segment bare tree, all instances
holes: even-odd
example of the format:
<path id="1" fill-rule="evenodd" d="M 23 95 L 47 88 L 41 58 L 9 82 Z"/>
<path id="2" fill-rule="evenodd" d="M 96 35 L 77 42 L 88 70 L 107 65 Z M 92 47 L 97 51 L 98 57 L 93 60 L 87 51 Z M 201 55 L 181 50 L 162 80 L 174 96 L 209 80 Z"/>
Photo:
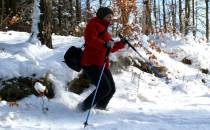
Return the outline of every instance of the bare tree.
<path id="1" fill-rule="evenodd" d="M 195 22 L 195 0 L 192 0 L 192 15 L 193 19 L 192 17 L 193 22 L 192 20 L 193 24 L 193 34 L 194 38 L 196 35 Z"/>
<path id="2" fill-rule="evenodd" d="M 52 36 L 51 38 L 52 30 L 52 0 L 41 0 L 40 3 L 40 7 L 41 13 L 42 13 L 40 17 L 39 32 L 38 36 L 43 46 L 44 45 L 45 45 L 50 48 L 54 48 L 52 46 Z"/>
<path id="3" fill-rule="evenodd" d="M 160 0 L 158 0 L 158 13 L 159 25 L 160 29 L 162 25 L 161 20 L 161 14 L 160 7 L 161 5 Z"/>
<path id="4" fill-rule="evenodd" d="M 174 3 L 174 0 L 172 0 L 172 19 L 173 29 L 173 33 L 176 33 L 176 0 L 175 1 Z"/>
<path id="5" fill-rule="evenodd" d="M 14 0 L 8 0 L 6 1 L 5 2 L 6 14 L 11 14 L 9 15 L 14 16 L 16 12 L 16 1 Z"/>
<path id="6" fill-rule="evenodd" d="M 69 0 L 69 5 L 70 11 L 74 11 L 73 6 L 73 0 Z"/>
<path id="7" fill-rule="evenodd" d="M 101 7 L 102 3 L 102 0 L 99 0 L 99 4 Z"/>
<path id="8" fill-rule="evenodd" d="M 165 4 L 165 0 L 162 1 L 163 11 L 163 22 L 164 28 L 164 32 L 167 32 L 166 17 Z"/>
<path id="9" fill-rule="evenodd" d="M 196 8 L 195 17 L 195 37 L 196 35 L 198 23 L 198 8 L 197 10 L 198 6 L 198 2 L 199 1 L 195 0 L 195 10 Z"/>
<path id="10" fill-rule="evenodd" d="M 154 7 L 153 5 L 154 8 L 153 9 L 155 21 L 155 30 L 157 33 L 157 11 L 156 4 L 156 0 L 153 1 Z"/>
<path id="11" fill-rule="evenodd" d="M 1 0 L 0 4 L 1 2 L 1 16 L 0 20 L 1 30 L 3 28 L 2 23 L 3 25 L 4 13 L 4 0 Z"/>
<path id="12" fill-rule="evenodd" d="M 152 32 L 153 30 L 152 26 L 151 13 L 151 0 L 147 0 L 146 3 L 146 22 L 147 28 L 145 34 L 148 34 Z"/>
<path id="13" fill-rule="evenodd" d="M 58 3 L 58 32 L 61 36 L 62 32 L 62 9 L 61 0 L 59 0 Z"/>
<path id="14" fill-rule="evenodd" d="M 190 0 L 185 0 L 185 35 L 187 35 L 189 31 L 189 27 L 190 17 Z"/>
<path id="15" fill-rule="evenodd" d="M 180 32 L 183 32 L 183 27 L 182 14 L 182 10 L 183 12 L 182 7 L 182 0 L 179 0 L 179 23 L 180 29 L 179 27 Z"/>
<path id="16" fill-rule="evenodd" d="M 209 5 L 208 4 L 209 0 L 205 0 L 206 6 L 206 38 L 208 43 L 209 39 L 209 12 L 208 14 L 209 9 Z"/>
<path id="17" fill-rule="evenodd" d="M 75 23 L 75 13 L 74 6 L 74 2 L 73 1 L 75 0 L 69 0 L 69 11 L 70 15 L 69 20 L 71 27 L 69 29 L 70 34 L 73 35 L 74 31 Z"/>
<path id="18" fill-rule="evenodd" d="M 81 1 L 80 0 L 76 0 L 76 19 L 77 23 L 81 22 L 81 16 L 82 18 L 81 13 Z"/>
<path id="19" fill-rule="evenodd" d="M 152 24 L 151 17 L 151 0 L 144 0 L 143 3 L 143 16 L 142 21 L 143 25 L 142 29 L 143 27 L 143 33 L 147 35 L 148 35 L 152 32 L 153 32 Z"/>
<path id="20" fill-rule="evenodd" d="M 86 20 L 87 20 L 91 17 L 90 4 L 90 0 L 86 0 Z"/>

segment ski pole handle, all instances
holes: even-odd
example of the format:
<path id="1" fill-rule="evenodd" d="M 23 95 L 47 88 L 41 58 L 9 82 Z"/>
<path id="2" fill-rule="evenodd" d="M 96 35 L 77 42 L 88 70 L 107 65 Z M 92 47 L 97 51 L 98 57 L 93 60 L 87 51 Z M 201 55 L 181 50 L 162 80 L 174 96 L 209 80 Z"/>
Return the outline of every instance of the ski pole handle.
<path id="1" fill-rule="evenodd" d="M 133 50 L 137 52 L 136 48 L 133 47 L 129 41 L 120 34 L 118 34 L 119 37 L 124 40 L 125 43 L 129 45 L 128 46 L 132 48 Z"/>
<path id="2" fill-rule="evenodd" d="M 119 32 L 118 37 L 119 35 L 120 39 L 123 39 L 125 43 L 130 44 L 126 38 L 124 38 Z"/>

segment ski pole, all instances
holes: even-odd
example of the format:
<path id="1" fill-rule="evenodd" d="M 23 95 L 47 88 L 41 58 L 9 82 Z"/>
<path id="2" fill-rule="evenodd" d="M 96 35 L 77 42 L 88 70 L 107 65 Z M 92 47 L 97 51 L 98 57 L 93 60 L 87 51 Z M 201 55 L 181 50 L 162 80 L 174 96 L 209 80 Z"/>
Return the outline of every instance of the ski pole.
<path id="1" fill-rule="evenodd" d="M 138 52 L 134 46 L 132 46 L 130 42 L 120 34 L 119 33 L 119 37 L 125 41 L 125 43 L 127 43 L 129 47 L 130 47 L 141 57 L 150 68 L 156 75 L 157 73 L 157 76 L 161 78 L 164 77 L 164 76 L 160 74 L 156 67 L 154 67 L 150 62 L 146 62 L 148 61 Z"/>
<path id="2" fill-rule="evenodd" d="M 88 112 L 86 119 L 84 123 L 84 128 L 88 125 L 88 121 L 91 109 L 92 109 L 96 96 L 99 86 L 99 85 L 101 81 L 102 76 L 105 68 L 106 64 L 110 51 L 110 49 L 108 49 L 106 53 L 105 60 L 104 58 L 104 63 L 102 68 L 100 76 L 95 90 L 94 96 L 92 101 L 91 106 Z"/>

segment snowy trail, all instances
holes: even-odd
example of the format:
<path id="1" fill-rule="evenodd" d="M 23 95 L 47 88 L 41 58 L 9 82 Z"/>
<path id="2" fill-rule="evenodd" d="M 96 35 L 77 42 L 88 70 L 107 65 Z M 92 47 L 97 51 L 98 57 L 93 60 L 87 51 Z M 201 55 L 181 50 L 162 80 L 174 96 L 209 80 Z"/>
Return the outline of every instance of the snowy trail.
<path id="1" fill-rule="evenodd" d="M 163 130 L 183 130 L 185 129 L 196 130 L 198 129 L 209 130 L 209 119 L 210 119 L 209 115 L 210 113 L 205 111 L 204 112 L 200 111 L 178 111 L 167 113 L 150 114 L 146 114 L 142 112 L 137 113 L 127 112 L 123 111 L 122 113 L 120 112 L 113 115 L 111 116 L 116 116 L 118 117 L 117 121 L 112 122 L 108 124 L 105 123 L 104 126 L 108 125 L 110 129 L 127 129 L 131 128 L 137 130 L 141 129 L 154 130 L 158 130 L 156 129 Z M 98 126 L 94 128 L 96 129 L 103 129 L 103 124 L 102 126 Z M 203 117 L 201 117 L 201 112 L 203 113 Z M 191 114 L 195 114 L 194 115 L 193 119 Z M 121 124 L 120 126 L 119 128 L 119 124 Z M 119 116 L 122 115 L 124 116 Z M 112 119 L 114 118 L 109 118 Z"/>
<path id="2" fill-rule="evenodd" d="M 209 125 L 210 115 L 210 111 L 205 109 L 197 109 L 198 106 L 204 107 L 201 105 L 190 105 L 195 109 L 183 110 L 171 110 L 173 111 L 160 110 L 158 106 L 161 104 L 150 105 L 152 103 L 141 103 L 145 105 L 152 106 L 154 107 L 147 110 L 144 108 L 139 108 L 127 109 L 122 106 L 112 108 L 112 105 L 110 105 L 111 109 L 110 111 L 105 111 L 93 110 L 89 122 L 90 126 L 88 126 L 84 129 L 105 130 L 126 130 L 130 129 L 135 130 L 143 129 L 152 130 L 184 130 L 186 129 L 195 130 L 199 129 L 204 130 L 209 130 L 210 124 Z M 19 108 L 4 106 L 1 110 L 0 121 L 0 129 L 7 129 L 16 130 L 20 129 L 27 130 L 45 129 L 74 130 L 83 130 L 83 123 L 85 119 L 86 113 L 80 113 L 70 109 L 64 105 L 60 103 L 55 100 L 50 101 L 48 104 L 49 111 L 45 113 L 42 112 L 41 107 L 38 102 L 41 100 L 31 96 L 30 100 L 34 100 L 34 103 L 27 105 L 26 106 L 26 102 L 20 102 Z M 205 107 L 210 107 L 210 104 L 206 104 Z"/>

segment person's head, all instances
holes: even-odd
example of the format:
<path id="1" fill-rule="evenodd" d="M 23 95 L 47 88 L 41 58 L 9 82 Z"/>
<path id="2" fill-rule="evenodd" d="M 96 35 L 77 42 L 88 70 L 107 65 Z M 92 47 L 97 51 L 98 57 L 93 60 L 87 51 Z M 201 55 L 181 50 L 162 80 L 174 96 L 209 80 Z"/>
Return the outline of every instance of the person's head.
<path id="1" fill-rule="evenodd" d="M 97 11 L 96 16 L 101 19 L 105 20 L 109 22 L 111 22 L 113 14 L 113 12 L 110 8 L 106 7 L 100 7 Z"/>

